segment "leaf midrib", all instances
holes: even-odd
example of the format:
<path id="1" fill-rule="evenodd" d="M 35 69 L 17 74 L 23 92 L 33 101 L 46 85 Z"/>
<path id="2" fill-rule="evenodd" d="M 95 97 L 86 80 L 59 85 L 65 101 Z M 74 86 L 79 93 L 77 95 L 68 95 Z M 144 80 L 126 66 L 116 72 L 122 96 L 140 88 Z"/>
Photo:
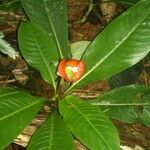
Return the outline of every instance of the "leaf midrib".
<path id="1" fill-rule="evenodd" d="M 68 100 L 67 99 L 68 104 L 69 104 L 74 107 L 79 114 L 81 114 L 81 115 L 89 124 L 94 130 L 101 138 L 107 146 L 108 148 L 108 150 L 111 150 L 110 146 L 108 144 L 105 140 L 104 138 L 95 127 L 91 122 L 79 109 L 73 104 L 70 102 L 70 104 Z"/>
<path id="2" fill-rule="evenodd" d="M 51 127 L 50 125 L 51 129 L 50 135 L 49 146 L 49 150 L 52 150 L 52 138 L 54 134 L 54 124 L 55 120 L 54 116 L 51 116 Z M 55 115 L 55 117 L 56 117 L 56 116 Z"/>
<path id="3" fill-rule="evenodd" d="M 63 58 L 63 55 L 61 51 L 61 47 L 57 36 L 56 31 L 54 27 L 54 25 L 50 17 L 48 9 L 49 10 L 49 8 L 47 8 L 47 6 L 46 1 L 43 1 L 44 3 L 45 8 L 44 6 L 46 14 L 47 15 L 50 26 L 53 32 L 54 38 L 55 36 L 55 41 L 56 41 L 59 52 L 61 58 Z"/>
<path id="4" fill-rule="evenodd" d="M 87 76 L 100 65 L 112 54 L 113 54 L 118 47 L 125 41 L 126 41 L 131 34 L 136 30 L 147 17 L 149 14 L 148 12 L 145 16 L 146 17 L 144 17 L 138 22 L 136 24 L 127 34 L 121 41 L 121 42 L 118 43 L 111 51 L 111 52 L 106 55 L 101 59 L 100 60 L 97 64 L 96 62 L 96 65 L 90 70 L 85 74 L 81 77 L 83 78 L 81 78 L 73 84 L 67 89 L 65 93 L 67 93 L 75 86 Z"/>
<path id="5" fill-rule="evenodd" d="M 127 106 L 150 106 L 150 103 L 128 103 L 124 104 L 126 103 L 119 104 L 121 103 L 116 103 L 104 104 L 100 102 L 94 102 L 96 103 L 91 103 L 92 105 L 99 106 L 117 106 L 115 107 L 120 106 L 124 106 L 122 107 Z"/>
<path id="6" fill-rule="evenodd" d="M 45 58 L 44 57 L 42 51 L 41 53 L 41 49 L 38 42 L 35 37 L 31 29 L 27 26 L 29 31 L 30 31 L 31 34 L 34 39 L 35 42 L 39 52 L 46 67 L 48 71 L 50 77 L 52 81 L 52 83 L 54 87 L 55 93 L 56 91 L 56 87 L 55 82 L 52 75 L 47 63 L 46 62 Z"/>

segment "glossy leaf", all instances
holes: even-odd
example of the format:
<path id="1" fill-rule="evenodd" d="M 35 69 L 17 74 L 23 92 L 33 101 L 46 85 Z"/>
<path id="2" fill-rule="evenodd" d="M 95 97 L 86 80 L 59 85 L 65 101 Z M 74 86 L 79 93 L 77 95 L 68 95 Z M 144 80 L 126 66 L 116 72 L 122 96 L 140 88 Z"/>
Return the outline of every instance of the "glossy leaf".
<path id="1" fill-rule="evenodd" d="M 53 39 L 49 37 L 47 33 L 38 25 L 34 23 L 29 21 L 30 22 L 23 22 L 19 27 L 18 36 L 19 46 L 22 54 L 25 59 L 31 66 L 35 68 L 40 72 L 43 79 L 49 83 L 53 84 L 54 88 L 55 89 L 56 89 L 56 85 L 55 81 L 56 75 L 55 76 L 56 69 L 56 65 L 59 58 L 58 57 L 58 53 Z"/>
<path id="2" fill-rule="evenodd" d="M 81 58 L 83 55 L 88 46 L 89 46 L 90 42 L 91 41 L 77 41 L 79 42 L 72 43 L 70 44 L 70 48 L 73 60 L 74 59 L 81 59 Z"/>
<path id="3" fill-rule="evenodd" d="M 144 109 L 150 106 L 150 103 L 146 102 L 143 102 L 141 98 L 145 95 L 149 94 L 150 92 L 150 87 L 139 86 L 133 85 L 129 85 L 131 86 L 126 86 L 118 88 L 117 88 L 106 93 L 105 93 L 95 100 L 91 101 L 92 104 L 95 105 L 99 106 L 101 109 L 105 111 L 105 112 L 108 116 L 125 122 L 132 123 L 136 122 L 138 119 L 140 112 L 139 106 L 144 108 Z"/>
<path id="4" fill-rule="evenodd" d="M 115 2 L 123 4 L 132 5 L 140 1 L 141 0 L 108 0 L 106 1 L 110 2 L 108 1 Z"/>
<path id="5" fill-rule="evenodd" d="M 31 139 L 31 140 L 28 146 L 27 150 L 38 150 L 42 149 L 45 150 L 75 150 L 72 136 L 71 135 L 64 123 L 61 117 L 57 113 L 53 113 L 41 126 L 35 133 Z"/>
<path id="6" fill-rule="evenodd" d="M 113 21 L 99 34 L 89 46 L 83 58 L 84 63 L 85 61 L 86 67 L 86 72 L 81 79 L 76 82 L 69 88 L 67 92 L 76 86 L 82 86 L 97 80 L 105 79 L 128 68 L 132 66 L 138 62 L 149 53 L 150 49 L 150 1 L 148 0 L 142 0 L 136 4 Z"/>
<path id="7" fill-rule="evenodd" d="M 19 56 L 19 55 L 16 51 L 8 42 L 3 39 L 4 37 L 4 35 L 1 31 L 0 33 L 0 51 L 5 54 L 6 54 L 10 57 L 14 59 L 17 59 L 15 58 Z"/>
<path id="8" fill-rule="evenodd" d="M 145 106 L 142 111 L 142 113 L 140 117 L 139 121 L 145 125 L 150 127 L 150 98 L 150 94 L 145 96 L 142 98 L 143 103 L 148 103 L 149 105 Z"/>
<path id="9" fill-rule="evenodd" d="M 1 88 L 0 91 L 0 149 L 4 149 L 9 143 L 13 141 L 14 137 L 15 139 L 17 135 L 21 133 L 24 128 L 30 123 L 35 116 L 39 109 L 42 104 L 43 100 L 39 98 L 36 98 L 24 92 L 19 91 L 14 89 L 8 88 Z"/>
<path id="10" fill-rule="evenodd" d="M 60 101 L 59 104 L 59 109 L 60 113 L 63 117 L 64 120 L 75 137 L 91 150 L 119 150 L 119 140 L 117 132 L 115 128 L 106 115 L 95 106 L 93 106 L 87 102 L 83 101 L 76 97 L 70 96 L 69 96 Z"/>
<path id="11" fill-rule="evenodd" d="M 48 34 L 54 38 L 58 48 L 61 58 L 63 57 L 63 56 L 67 58 L 68 56 L 68 34 L 67 15 L 67 11 L 66 2 L 63 0 L 21 0 L 21 2 L 29 18 L 33 21 L 37 23 L 44 29 L 48 32 Z"/>
<path id="12" fill-rule="evenodd" d="M 22 8 L 22 6 L 20 0 L 3 0 L 2 4 L 0 6 L 0 10 L 14 10 L 14 11 Z"/>
<path id="13" fill-rule="evenodd" d="M 142 61 L 140 61 L 140 62 L 133 66 L 111 77 L 108 81 L 111 88 L 115 88 L 127 85 L 133 84 L 137 82 L 139 77 L 143 70 L 143 66 L 144 68 Z"/>

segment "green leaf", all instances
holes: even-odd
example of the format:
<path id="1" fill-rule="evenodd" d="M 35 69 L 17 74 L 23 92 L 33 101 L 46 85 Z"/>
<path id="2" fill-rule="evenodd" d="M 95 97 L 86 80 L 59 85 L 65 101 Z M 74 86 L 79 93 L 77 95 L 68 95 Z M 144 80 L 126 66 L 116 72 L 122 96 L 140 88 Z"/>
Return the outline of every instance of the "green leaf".
<path id="1" fill-rule="evenodd" d="M 4 35 L 1 31 L 0 33 L 0 51 L 5 54 L 6 54 L 10 57 L 14 59 L 17 59 L 15 58 L 19 56 L 19 55 L 13 47 L 11 47 L 11 46 L 8 42 L 3 39 L 4 37 Z"/>
<path id="2" fill-rule="evenodd" d="M 106 1 L 110 2 L 108 1 L 115 2 L 129 5 L 132 5 L 140 1 L 141 0 L 106 0 Z"/>
<path id="3" fill-rule="evenodd" d="M 150 1 L 148 0 L 142 0 L 136 4 L 113 21 L 99 34 L 89 46 L 83 58 L 84 63 L 85 61 L 86 67 L 86 72 L 81 79 L 77 81 L 69 88 L 67 92 L 76 86 L 82 86 L 97 80 L 105 79 L 128 68 L 132 66 L 138 62 L 149 53 L 150 49 Z"/>
<path id="4" fill-rule="evenodd" d="M 53 84 L 54 88 L 55 89 L 56 89 L 56 85 L 55 81 L 56 77 L 55 71 L 56 73 L 56 64 L 57 64 L 59 59 L 57 49 L 54 42 L 52 38 L 50 38 L 46 32 L 38 25 L 34 23 L 29 21 L 29 22 L 20 23 L 22 24 L 19 27 L 18 36 L 19 46 L 22 54 L 26 61 L 33 67 L 40 71 L 41 75 L 46 82 Z"/>
<path id="5" fill-rule="evenodd" d="M 47 150 L 75 150 L 74 146 L 73 139 L 67 128 L 64 123 L 62 119 L 57 113 L 53 113 L 42 125 L 35 133 L 31 139 L 31 140 L 28 146 L 27 150 L 38 150 L 42 149 Z"/>
<path id="6" fill-rule="evenodd" d="M 69 96 L 60 101 L 59 103 L 59 107 L 60 113 L 63 117 L 64 120 L 76 138 L 79 140 L 86 146 L 91 150 L 119 150 L 119 140 L 117 132 L 115 128 L 111 122 L 105 114 L 96 107 L 84 101 L 83 101 L 76 97 L 70 96 Z"/>
<path id="7" fill-rule="evenodd" d="M 24 92 L 9 88 L 1 88 L 0 91 L 0 138 L 0 149 L 4 149 L 9 143 L 13 141 L 13 140 L 32 120 L 35 116 L 39 109 L 42 104 L 43 100 L 41 98 L 37 98 L 30 95 Z"/>
<path id="8" fill-rule="evenodd" d="M 90 42 L 91 41 L 80 41 L 70 44 L 70 48 L 73 60 L 74 59 L 79 59 L 77 60 L 81 59 L 81 58 L 83 55 L 87 47 L 89 46 Z"/>
<path id="9" fill-rule="evenodd" d="M 37 23 L 44 29 L 48 32 L 48 34 L 54 38 L 58 48 L 61 59 L 64 55 L 64 57 L 68 57 L 68 34 L 67 15 L 67 11 L 66 2 L 63 0 L 21 0 L 21 2 L 25 10 L 25 11 L 30 19 Z"/>
<path id="10" fill-rule="evenodd" d="M 140 61 L 140 62 L 133 66 L 129 68 L 128 68 L 121 72 L 111 77 L 108 81 L 111 88 L 115 88 L 127 85 L 133 84 L 137 82 L 139 77 L 142 72 L 144 68 L 142 61 Z"/>
<path id="11" fill-rule="evenodd" d="M 145 103 L 149 103 L 149 106 L 145 106 L 143 109 L 143 111 L 140 117 L 139 121 L 145 125 L 150 127 L 150 94 L 145 96 L 142 98 L 142 101 Z"/>
<path id="12" fill-rule="evenodd" d="M 129 85 L 131 86 L 126 86 L 118 88 L 117 88 L 106 93 L 105 93 L 95 100 L 91 101 L 92 104 L 95 105 L 99 106 L 102 110 L 105 110 L 105 112 L 108 116 L 125 122 L 132 123 L 136 122 L 137 121 L 139 116 L 138 116 L 140 112 L 138 112 L 139 108 L 139 106 L 142 107 L 146 108 L 150 106 L 150 104 L 150 103 L 143 103 L 141 99 L 143 95 L 145 95 L 149 94 L 150 90 L 150 87 L 141 86 L 135 85 Z M 147 106 L 148 104 L 149 106 Z"/>
<path id="13" fill-rule="evenodd" d="M 22 8 L 22 6 L 20 2 L 20 0 L 3 0 L 2 4 L 0 6 L 0 10 L 14 10 L 14 11 Z"/>

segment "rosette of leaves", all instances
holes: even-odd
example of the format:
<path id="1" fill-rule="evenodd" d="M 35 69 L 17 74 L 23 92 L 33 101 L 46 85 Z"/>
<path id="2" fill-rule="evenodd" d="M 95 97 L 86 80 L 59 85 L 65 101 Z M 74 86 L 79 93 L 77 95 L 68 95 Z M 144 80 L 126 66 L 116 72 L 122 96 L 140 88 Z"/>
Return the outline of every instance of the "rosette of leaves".
<path id="1" fill-rule="evenodd" d="M 68 40 L 67 15 L 67 9 L 65 1 L 61 0 L 21 0 L 22 5 L 29 19 L 29 20 L 20 24 L 18 31 L 18 43 L 22 55 L 29 65 L 38 70 L 45 81 L 53 86 L 54 91 L 54 95 L 46 101 L 51 105 L 56 105 L 55 110 L 51 112 L 46 120 L 37 130 L 31 139 L 27 148 L 29 150 L 41 149 L 50 150 L 71 150 L 75 149 L 73 141 L 74 137 L 80 141 L 83 145 L 92 150 L 120 150 L 120 144 L 118 134 L 116 128 L 110 120 L 109 117 L 113 117 L 105 109 L 96 104 L 83 100 L 78 97 L 73 96 L 73 89 L 82 87 L 98 80 L 106 79 L 132 66 L 138 62 L 148 54 L 150 50 L 150 0 L 143 0 L 138 2 L 111 22 L 91 43 L 79 42 L 71 46 L 74 48 L 79 46 L 81 51 L 69 49 Z M 30 123 L 45 101 L 45 99 L 32 96 L 20 90 L 11 88 L 0 88 L 0 134 L 1 136 L 0 149 L 4 148 Z M 77 57 L 82 60 L 86 66 L 85 74 L 78 80 L 71 84 L 66 84 L 64 80 L 60 79 L 56 74 L 58 62 L 62 59 L 71 59 Z M 129 107 L 122 109 L 121 105 L 132 105 L 135 107 L 142 105 L 144 114 L 140 113 L 141 119 L 136 119 L 148 125 L 148 123 L 145 119 L 148 111 L 149 111 L 148 106 L 149 105 L 148 98 L 143 99 L 144 104 L 140 101 L 133 102 L 133 94 L 132 91 L 128 93 L 130 100 L 123 104 L 123 95 L 117 102 L 116 111 L 122 112 L 118 119 L 122 120 L 124 110 L 126 110 L 134 112 L 135 110 Z M 108 102 L 102 105 L 107 107 L 109 103 L 114 104 L 106 95 L 105 97 Z M 139 92 L 148 91 L 147 87 L 139 88 L 137 86 Z M 114 91 L 114 95 L 118 95 L 118 92 Z M 108 108 L 113 112 L 110 108 L 115 106 L 111 105 Z M 121 89 L 119 94 L 124 94 Z M 131 119 L 135 118 L 134 115 Z"/>

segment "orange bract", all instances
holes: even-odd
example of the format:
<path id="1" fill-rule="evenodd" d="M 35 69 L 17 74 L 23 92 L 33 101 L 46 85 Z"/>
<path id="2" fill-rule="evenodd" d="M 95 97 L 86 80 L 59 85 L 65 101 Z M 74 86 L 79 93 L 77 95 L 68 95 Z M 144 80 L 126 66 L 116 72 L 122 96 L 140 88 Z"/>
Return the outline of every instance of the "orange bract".
<path id="1" fill-rule="evenodd" d="M 85 65 L 82 61 L 74 59 L 68 60 L 62 59 L 59 64 L 58 66 L 57 75 L 61 76 L 64 79 L 69 82 L 73 82 L 79 80 L 82 76 L 85 70 Z"/>

